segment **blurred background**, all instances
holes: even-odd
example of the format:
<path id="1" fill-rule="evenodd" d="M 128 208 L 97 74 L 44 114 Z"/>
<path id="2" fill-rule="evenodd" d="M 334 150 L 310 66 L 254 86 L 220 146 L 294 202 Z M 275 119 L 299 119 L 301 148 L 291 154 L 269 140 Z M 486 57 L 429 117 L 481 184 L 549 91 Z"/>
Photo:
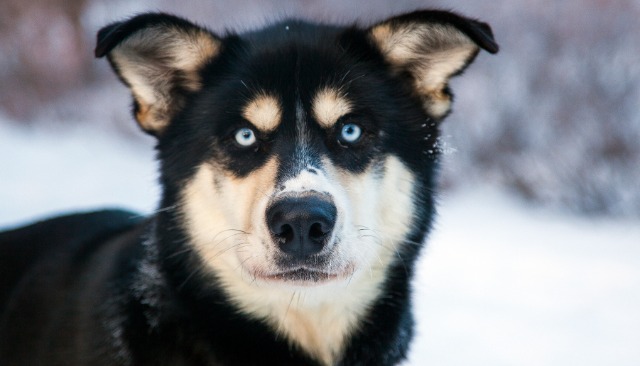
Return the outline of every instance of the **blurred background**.
<path id="1" fill-rule="evenodd" d="M 248 30 L 287 16 L 330 22 L 367 24 L 399 13 L 420 8 L 446 8 L 490 23 L 502 50 L 494 57 L 483 52 L 465 74 L 451 82 L 456 98 L 452 114 L 444 124 L 444 162 L 440 216 L 422 263 L 416 287 L 419 328 L 410 364 L 467 365 L 640 364 L 640 212 L 640 3 L 636 0 L 509 0 L 482 1 L 345 0 L 196 0 L 191 2 L 103 0 L 0 0 L 0 228 L 48 214 L 105 205 L 120 205 L 151 213 L 158 197 L 152 139 L 139 132 L 130 114 L 130 97 L 127 89 L 118 82 L 105 61 L 93 59 L 95 32 L 105 24 L 145 11 L 167 11 L 183 16 L 219 32 Z"/>

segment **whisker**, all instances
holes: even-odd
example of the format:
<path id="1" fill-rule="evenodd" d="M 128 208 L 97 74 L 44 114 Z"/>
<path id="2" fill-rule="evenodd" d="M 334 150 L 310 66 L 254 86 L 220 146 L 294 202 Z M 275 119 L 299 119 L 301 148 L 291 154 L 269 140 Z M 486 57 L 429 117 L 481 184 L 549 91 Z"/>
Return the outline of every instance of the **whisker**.
<path id="1" fill-rule="evenodd" d="M 172 205 L 165 207 L 159 208 L 152 212 L 152 214 L 163 212 L 171 211 L 176 209 L 180 206 L 177 204 L 173 205 Z"/>
<path id="2" fill-rule="evenodd" d="M 272 197 L 272 194 L 269 194 L 267 193 L 263 190 L 258 187 L 259 188 L 256 188 L 258 192 L 264 196 L 265 197 L 269 199 Z"/>
<path id="3" fill-rule="evenodd" d="M 395 245 L 391 247 L 385 244 L 376 231 L 373 230 L 361 225 L 356 226 L 361 228 L 357 231 L 371 231 L 376 235 L 368 235 L 360 234 L 358 237 L 359 239 L 365 237 L 371 237 L 374 239 L 372 242 L 377 245 L 389 251 L 393 251 L 400 263 L 402 265 L 406 275 L 409 273 L 406 261 L 402 254 L 398 249 L 398 246 Z M 399 244 L 419 247 L 423 245 L 423 243 L 403 238 L 386 238 Z M 379 262 L 382 264 L 380 259 L 379 254 L 375 253 L 378 257 Z"/>
<path id="4" fill-rule="evenodd" d="M 243 230 L 230 228 L 231 229 L 226 229 L 218 232 L 211 240 L 211 241 L 215 241 L 216 238 L 223 233 L 230 231 L 235 231 L 239 233 L 247 234 L 248 235 L 249 233 Z"/>
<path id="5" fill-rule="evenodd" d="M 178 286 L 178 291 L 181 291 L 187 283 L 197 272 L 201 271 L 202 270 L 198 268 L 198 269 L 193 270 L 187 277 L 183 282 L 182 284 Z"/>
<path id="6" fill-rule="evenodd" d="M 294 291 L 289 302 L 286 310 L 284 316 L 285 319 L 288 313 L 294 298 L 296 295 L 298 291 Z M 284 322 L 284 319 L 283 320 Z"/>
<path id="7" fill-rule="evenodd" d="M 194 250 L 194 248 L 190 245 L 189 245 L 184 248 L 173 253 L 165 257 L 165 259 L 170 259 L 180 255 Z"/>
<path id="8" fill-rule="evenodd" d="M 211 260 L 212 260 L 223 254 L 228 251 L 237 247 L 242 243 L 236 243 L 215 253 L 206 259 Z M 226 240 L 232 237 L 233 236 L 240 235 L 238 234 L 234 234 L 222 240 Z M 215 245 L 214 246 L 214 247 L 218 245 L 219 243 Z"/>

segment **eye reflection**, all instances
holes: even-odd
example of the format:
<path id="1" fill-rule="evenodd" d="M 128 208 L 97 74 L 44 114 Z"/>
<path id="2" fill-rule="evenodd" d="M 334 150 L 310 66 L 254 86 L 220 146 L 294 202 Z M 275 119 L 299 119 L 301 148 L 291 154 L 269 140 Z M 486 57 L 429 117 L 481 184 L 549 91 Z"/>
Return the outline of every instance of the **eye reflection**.
<path id="1" fill-rule="evenodd" d="M 256 141 L 256 137 L 254 131 L 249 128 L 242 128 L 237 131 L 235 135 L 235 139 L 238 144 L 243 147 L 248 147 L 253 145 Z"/>
<path id="2" fill-rule="evenodd" d="M 362 131 L 361 127 L 356 124 L 352 123 L 348 123 L 343 126 L 341 132 L 340 138 L 343 142 L 350 143 L 354 143 L 358 141 L 362 135 Z"/>

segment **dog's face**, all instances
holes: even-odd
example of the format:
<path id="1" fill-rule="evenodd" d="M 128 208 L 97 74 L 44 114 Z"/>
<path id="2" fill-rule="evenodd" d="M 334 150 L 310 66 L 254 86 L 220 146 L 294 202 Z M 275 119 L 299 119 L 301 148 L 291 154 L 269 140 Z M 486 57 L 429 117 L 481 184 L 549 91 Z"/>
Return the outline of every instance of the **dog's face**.
<path id="1" fill-rule="evenodd" d="M 445 12 L 419 12 L 390 19 L 365 29 L 322 26 L 290 21 L 248 34 L 220 37 L 178 18 L 160 14 L 145 15 L 105 28 L 100 34 L 97 55 L 107 54 L 114 68 L 133 92 L 136 118 L 144 130 L 157 136 L 165 193 L 163 205 L 175 215 L 205 273 L 214 275 L 246 311 L 267 317 L 275 311 L 269 304 L 290 303 L 297 292 L 298 300 L 319 308 L 328 301 L 363 310 L 378 294 L 390 267 L 411 265 L 428 227 L 433 209 L 432 191 L 437 158 L 438 123 L 449 112 L 451 96 L 447 87 L 448 80 L 469 64 L 481 47 L 493 52 L 498 51 L 487 25 Z"/>
<path id="2" fill-rule="evenodd" d="M 166 132 L 171 142 L 188 130 L 204 137 L 196 144 L 211 147 L 196 161 L 180 161 L 179 165 L 196 167 L 181 193 L 180 206 L 190 233 L 203 261 L 217 274 L 229 271 L 223 278 L 236 278 L 246 282 L 287 288 L 324 286 L 330 283 L 358 283 L 360 277 L 381 277 L 390 260 L 402 255 L 402 244 L 414 223 L 415 205 L 427 204 L 419 194 L 434 165 L 433 156 L 429 154 L 437 135 L 435 124 L 428 119 L 420 105 L 402 86 L 378 71 L 384 60 L 375 54 L 362 61 L 334 41 L 336 35 L 329 32 L 324 43 L 309 45 L 285 42 L 258 48 L 249 41 L 240 46 L 242 55 L 229 62 L 233 65 L 242 62 L 244 66 L 223 76 L 218 74 L 209 76 L 218 82 L 210 86 L 206 83 L 180 116 L 180 120 L 193 123 L 189 128 L 168 126 Z M 303 38 L 304 24 L 284 23 L 270 30 L 282 37 Z M 413 167 L 407 166 L 414 156 L 418 157 Z"/>

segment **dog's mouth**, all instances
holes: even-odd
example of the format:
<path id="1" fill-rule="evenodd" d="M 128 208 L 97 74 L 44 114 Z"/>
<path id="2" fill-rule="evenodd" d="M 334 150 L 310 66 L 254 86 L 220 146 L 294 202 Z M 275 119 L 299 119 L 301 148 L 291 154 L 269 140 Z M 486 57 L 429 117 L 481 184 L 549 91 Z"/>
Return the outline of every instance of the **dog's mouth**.
<path id="1" fill-rule="evenodd" d="M 313 286 L 323 284 L 332 281 L 348 278 L 353 272 L 352 266 L 350 266 L 343 271 L 335 272 L 304 266 L 300 266 L 295 268 L 274 272 L 259 272 L 255 273 L 255 277 L 264 281 L 271 282 L 280 282 L 294 285 L 309 286 Z"/>

